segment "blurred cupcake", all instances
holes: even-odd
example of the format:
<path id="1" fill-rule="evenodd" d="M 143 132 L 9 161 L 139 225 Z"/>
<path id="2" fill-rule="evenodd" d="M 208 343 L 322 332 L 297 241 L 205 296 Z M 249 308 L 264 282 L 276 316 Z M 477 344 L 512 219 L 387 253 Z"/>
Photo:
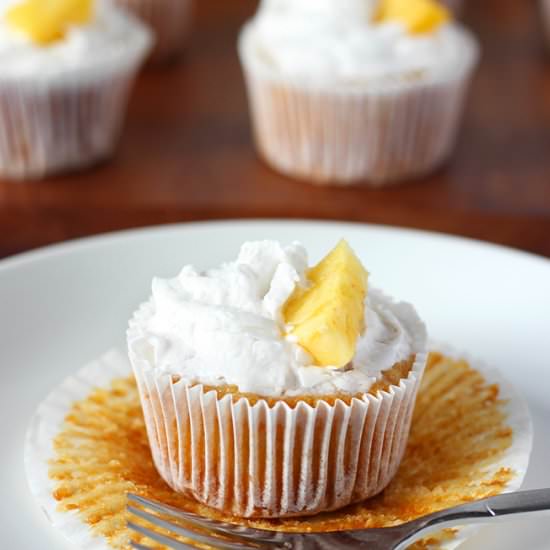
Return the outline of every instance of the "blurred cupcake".
<path id="1" fill-rule="evenodd" d="M 372 185 L 393 182 L 425 174 L 435 169 L 449 157 L 454 145 L 470 78 L 478 57 L 478 43 L 466 30 L 450 21 L 450 13 L 434 0 L 328 0 L 321 2 L 310 0 L 263 0 L 256 16 L 243 27 L 239 40 L 239 51 L 247 85 L 255 138 L 258 150 L 268 163 L 281 172 L 315 182 L 350 183 L 367 179 Z"/>
<path id="2" fill-rule="evenodd" d="M 153 458 L 160 475 L 176 491 L 191 494 L 200 502 L 230 514 L 245 517 L 280 517 L 304 515 L 336 509 L 380 493 L 395 475 L 406 446 L 416 394 L 426 361 L 426 330 L 411 305 L 394 301 L 375 289 L 367 289 L 367 272 L 344 240 L 316 266 L 308 270 L 305 249 L 297 243 L 284 248 L 275 241 L 244 243 L 237 260 L 203 273 L 188 265 L 172 280 L 154 279 L 152 297 L 134 314 L 128 333 L 129 354 L 138 385 Z"/>
<path id="3" fill-rule="evenodd" d="M 122 127 L 129 94 L 136 74 L 152 44 L 151 34 L 141 23 L 113 6 L 108 0 L 25 0 L 13 2 L 0 17 L 0 177 L 15 179 L 39 178 L 57 172 L 86 167 L 108 157 L 114 152 Z"/>
<path id="4" fill-rule="evenodd" d="M 118 4 L 131 11 L 150 27 L 154 32 L 156 39 L 155 46 L 149 59 L 153 62 L 161 62 L 169 60 L 180 54 L 186 44 L 189 33 L 193 8 L 193 0 L 115 0 Z"/>

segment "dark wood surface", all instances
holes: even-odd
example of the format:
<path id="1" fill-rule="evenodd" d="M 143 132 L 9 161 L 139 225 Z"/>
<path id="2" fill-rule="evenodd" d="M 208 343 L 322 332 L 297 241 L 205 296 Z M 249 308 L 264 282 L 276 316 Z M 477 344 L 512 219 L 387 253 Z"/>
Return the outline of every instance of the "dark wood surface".
<path id="1" fill-rule="evenodd" d="M 187 53 L 181 63 L 141 74 L 132 98 L 126 129 L 115 160 L 89 171 L 32 183 L 0 183 L 0 257 L 67 239 L 119 229 L 172 222 L 225 218 L 276 217 L 350 220 L 404 226 L 448 232 L 517 247 L 550 257 L 550 59 L 545 52 L 535 0 L 470 0 L 463 18 L 482 40 L 483 60 L 475 78 L 457 151 L 446 169 L 424 180 L 378 191 L 364 187 L 338 188 L 316 187 L 277 175 L 256 158 L 252 145 L 244 87 L 235 49 L 236 36 L 241 23 L 254 12 L 255 1 L 199 0 L 194 33 Z"/>

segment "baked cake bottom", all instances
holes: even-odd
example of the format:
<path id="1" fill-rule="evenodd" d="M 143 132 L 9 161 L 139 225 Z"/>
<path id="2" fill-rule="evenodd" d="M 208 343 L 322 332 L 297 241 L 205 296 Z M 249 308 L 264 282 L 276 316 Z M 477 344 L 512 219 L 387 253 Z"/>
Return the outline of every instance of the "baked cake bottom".
<path id="1" fill-rule="evenodd" d="M 126 526 L 126 493 L 131 492 L 200 514 L 267 529 L 309 532 L 392 526 L 447 507 L 501 493 L 517 474 L 511 467 L 499 466 L 513 442 L 515 433 L 507 420 L 506 401 L 500 397 L 499 385 L 488 382 L 482 373 L 463 360 L 455 360 L 437 353 L 431 353 L 419 393 L 407 449 L 398 473 L 383 493 L 366 501 L 340 510 L 311 517 L 280 520 L 245 520 L 224 516 L 171 489 L 162 481 L 152 461 L 137 388 L 133 377 L 113 379 L 109 387 L 96 389 L 83 399 L 74 403 L 53 443 L 53 454 L 49 464 L 49 475 L 58 511 L 75 514 L 96 535 L 104 537 L 111 548 L 128 550 L 131 535 Z M 454 530 L 445 530 L 412 546 L 419 550 L 454 538 Z M 133 540 L 157 548 L 163 548 L 146 539 L 133 536 Z"/>

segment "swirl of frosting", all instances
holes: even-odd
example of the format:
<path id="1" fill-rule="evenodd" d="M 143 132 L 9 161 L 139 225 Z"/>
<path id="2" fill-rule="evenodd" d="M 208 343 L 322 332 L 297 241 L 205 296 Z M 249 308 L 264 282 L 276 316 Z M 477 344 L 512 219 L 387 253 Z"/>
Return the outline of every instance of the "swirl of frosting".
<path id="1" fill-rule="evenodd" d="M 367 328 L 359 340 L 354 361 L 344 369 L 314 366 L 308 353 L 288 336 L 280 311 L 298 283 L 304 283 L 307 266 L 306 250 L 298 243 L 285 247 L 274 241 L 245 242 L 236 261 L 202 273 L 187 265 L 175 279 L 153 279 L 151 300 L 146 304 L 149 313 L 135 319 L 133 326 L 138 328 L 142 342 L 149 346 L 150 365 L 167 373 L 180 376 L 189 383 L 202 383 L 208 385 L 235 385 L 241 391 L 264 395 L 329 394 L 341 391 L 350 393 L 365 392 L 379 379 L 382 371 L 418 352 L 424 351 L 426 340 L 425 328 L 411 305 L 392 301 L 377 290 L 370 290 L 365 304 Z"/>
<path id="2" fill-rule="evenodd" d="M 14 2 L 8 2 L 0 5 L 0 54 L 1 80 L 13 79 L 19 82 L 28 79 L 33 83 L 41 80 L 63 82 L 63 77 L 68 74 L 78 74 L 83 81 L 98 74 L 101 76 L 125 66 L 134 64 L 136 59 L 149 50 L 153 42 L 151 32 L 135 18 L 118 8 L 109 0 L 97 0 L 93 17 L 87 23 L 70 26 L 62 38 L 49 44 L 37 44 L 26 35 L 11 27 L 6 17 L 9 8 Z"/>
<path id="3" fill-rule="evenodd" d="M 411 34 L 403 23 L 396 21 L 377 22 L 375 15 L 379 2 L 375 0 L 263 0 L 256 15 L 245 28 L 241 43 L 243 55 L 259 68 L 304 81 L 318 83 L 335 82 L 350 84 L 372 83 L 372 79 L 401 77 L 422 72 L 436 78 L 443 78 L 460 73 L 462 69 L 470 66 L 477 53 L 475 42 L 463 28 L 454 23 L 441 25 L 431 32 L 420 34 Z"/>

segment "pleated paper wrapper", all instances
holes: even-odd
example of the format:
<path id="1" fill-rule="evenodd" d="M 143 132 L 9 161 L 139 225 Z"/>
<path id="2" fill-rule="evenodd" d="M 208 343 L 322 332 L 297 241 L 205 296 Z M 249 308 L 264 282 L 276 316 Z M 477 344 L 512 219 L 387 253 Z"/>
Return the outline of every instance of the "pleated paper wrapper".
<path id="1" fill-rule="evenodd" d="M 155 45 L 149 59 L 153 63 L 161 62 L 171 59 L 182 51 L 186 44 L 191 27 L 193 10 L 194 0 L 116 0 L 117 4 L 130 11 L 151 28 L 155 35 Z"/>
<path id="2" fill-rule="evenodd" d="M 110 55 L 94 64 L 76 65 L 54 75 L 43 74 L 38 66 L 35 73 L 17 76 L 0 74 L 0 177 L 13 180 L 37 179 L 56 173 L 85 168 L 109 157 L 113 154 L 118 143 L 125 117 L 128 99 L 136 74 L 152 45 L 152 37 L 148 29 L 136 20 L 136 28 L 131 39 L 113 49 Z"/>
<path id="3" fill-rule="evenodd" d="M 54 458 L 53 439 L 61 431 L 64 419 L 74 402 L 86 398 L 96 387 L 108 387 L 112 380 L 130 375 L 132 369 L 125 352 L 114 349 L 80 369 L 75 375 L 68 378 L 49 395 L 40 405 L 30 423 L 26 438 L 25 451 L 25 465 L 30 489 L 52 525 L 71 541 L 84 550 L 109 550 L 110 546 L 105 539 L 94 534 L 89 526 L 85 524 L 76 512 L 63 512 L 58 509 L 58 503 L 52 495 L 55 489 L 55 482 L 48 475 L 49 461 Z M 505 381 L 495 369 L 487 369 L 484 365 L 474 361 L 471 366 L 481 372 L 490 383 L 499 384 L 501 397 L 506 400 L 507 425 L 513 428 L 514 435 L 512 444 L 503 457 L 490 468 L 495 471 L 503 467 L 513 469 L 517 475 L 506 486 L 506 491 L 516 490 L 520 487 L 526 472 L 532 443 L 532 427 L 526 404 L 513 387 Z M 441 550 L 454 550 L 477 528 L 469 526 L 460 531 L 454 539 L 441 544 Z"/>
<path id="4" fill-rule="evenodd" d="M 249 107 L 257 150 L 267 163 L 281 173 L 316 183 L 346 184 L 364 182 L 377 186 L 422 176 L 437 168 L 448 159 L 454 147 L 460 124 L 466 95 L 479 54 L 476 40 L 465 32 L 463 61 L 456 63 L 456 71 L 451 75 L 448 67 L 438 76 L 416 73 L 374 79 L 347 85 L 330 82 L 322 84 L 280 74 L 261 58 L 253 34 L 253 27 L 248 23 L 240 34 L 239 51 L 248 93 Z"/>

